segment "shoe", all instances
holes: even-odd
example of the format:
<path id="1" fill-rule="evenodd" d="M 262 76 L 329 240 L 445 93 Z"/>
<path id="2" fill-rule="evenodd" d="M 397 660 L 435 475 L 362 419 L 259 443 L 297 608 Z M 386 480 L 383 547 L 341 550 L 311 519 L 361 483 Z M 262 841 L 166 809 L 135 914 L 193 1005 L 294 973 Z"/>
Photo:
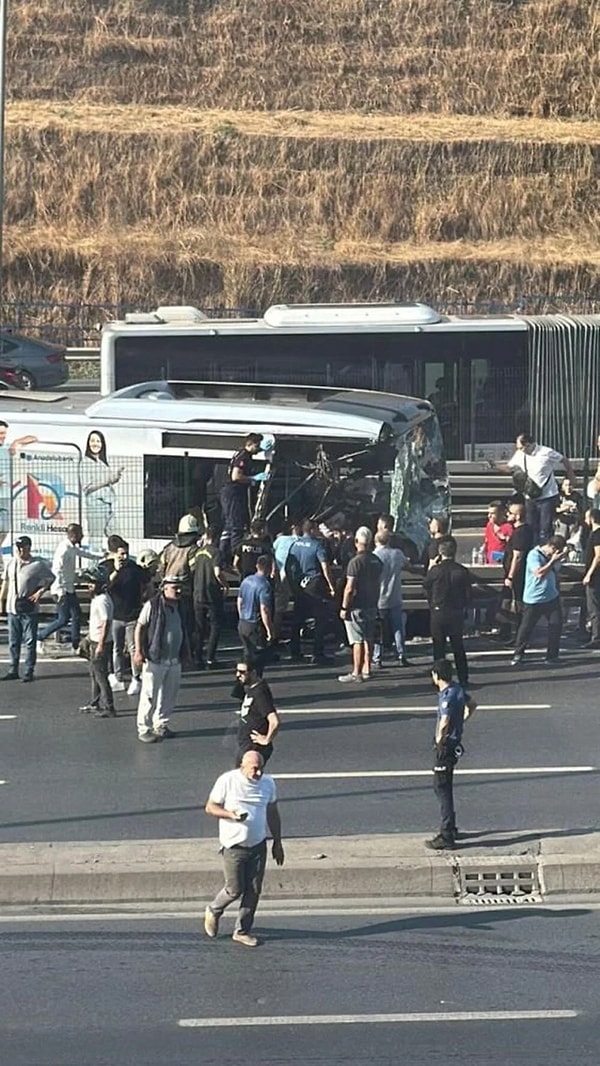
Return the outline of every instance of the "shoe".
<path id="1" fill-rule="evenodd" d="M 117 716 L 115 709 L 114 708 L 97 708 L 94 713 L 94 716 L 98 718 L 112 718 Z"/>
<path id="2" fill-rule="evenodd" d="M 315 656 L 314 655 L 309 657 L 308 661 L 310 665 L 326 666 L 330 666 L 334 664 L 334 660 L 332 657 L 328 657 L 324 655 Z"/>
<path id="3" fill-rule="evenodd" d="M 9 671 L 0 679 L 3 681 L 8 681 L 15 680 L 19 679 L 19 674 L 14 671 Z"/>
<path id="4" fill-rule="evenodd" d="M 248 947 L 255 947 L 259 944 L 257 938 L 251 934 L 236 930 L 232 935 L 232 939 L 236 942 L 240 943 Z"/>
<path id="5" fill-rule="evenodd" d="M 545 665 L 560 665 L 561 661 L 558 656 L 553 658 L 545 657 L 544 661 Z"/>
<path id="6" fill-rule="evenodd" d="M 94 713 L 98 711 L 98 705 L 91 704 L 87 704 L 79 707 L 79 713 Z"/>
<path id="7" fill-rule="evenodd" d="M 138 735 L 138 740 L 143 743 L 155 743 L 159 740 L 158 736 L 151 732 L 146 732 Z"/>
<path id="8" fill-rule="evenodd" d="M 204 918 L 204 929 L 207 936 L 212 939 L 216 937 L 218 933 L 219 919 L 214 913 L 208 905 L 205 909 Z"/>
<path id="9" fill-rule="evenodd" d="M 306 661 L 306 657 L 302 654 L 299 654 L 295 655 L 291 655 L 290 657 L 290 661 L 293 662 L 297 663 L 304 662 Z"/>
<path id="10" fill-rule="evenodd" d="M 403 656 L 398 658 L 398 664 L 403 667 L 410 667 L 414 665 L 411 661 L 410 661 L 405 657 Z"/>
<path id="11" fill-rule="evenodd" d="M 348 673 L 343 675 L 338 675 L 338 681 L 341 683 L 360 683 L 364 680 L 362 675 L 357 675 L 351 672 Z"/>
<path id="12" fill-rule="evenodd" d="M 222 663 L 218 660 L 207 660 L 205 666 L 206 671 L 214 671 L 219 670 L 224 668 Z"/>
<path id="13" fill-rule="evenodd" d="M 381 660 L 374 661 L 374 659 L 371 663 L 371 671 L 376 671 L 381 670 L 382 666 Z"/>
<path id="14" fill-rule="evenodd" d="M 511 666 L 518 666 L 522 664 L 524 657 L 523 655 L 514 655 L 511 660 L 510 663 Z"/>
<path id="15" fill-rule="evenodd" d="M 125 691 L 125 686 L 124 682 L 118 679 L 114 673 L 108 674 L 108 680 L 112 690 L 115 691 Z"/>
<path id="16" fill-rule="evenodd" d="M 24 675 L 22 679 L 22 683 L 30 683 L 34 681 L 33 675 Z"/>
<path id="17" fill-rule="evenodd" d="M 443 836 L 442 834 L 438 834 L 432 839 L 425 841 L 425 846 L 431 850 L 439 851 L 446 850 L 453 850 L 455 846 L 455 839 Z"/>
<path id="18" fill-rule="evenodd" d="M 586 649 L 600 649 L 600 640 L 591 639 L 585 643 Z"/>
<path id="19" fill-rule="evenodd" d="M 362 672 L 361 677 L 363 682 L 369 681 L 373 678 L 371 672 Z"/>
<path id="20" fill-rule="evenodd" d="M 157 738 L 164 739 L 168 739 L 175 738 L 177 735 L 175 731 L 171 730 L 168 726 L 165 725 L 160 727 L 156 730 L 154 730 L 154 734 Z"/>
<path id="21" fill-rule="evenodd" d="M 135 696 L 139 694 L 141 690 L 141 681 L 137 678 L 133 678 L 131 681 L 127 690 L 127 696 Z"/>

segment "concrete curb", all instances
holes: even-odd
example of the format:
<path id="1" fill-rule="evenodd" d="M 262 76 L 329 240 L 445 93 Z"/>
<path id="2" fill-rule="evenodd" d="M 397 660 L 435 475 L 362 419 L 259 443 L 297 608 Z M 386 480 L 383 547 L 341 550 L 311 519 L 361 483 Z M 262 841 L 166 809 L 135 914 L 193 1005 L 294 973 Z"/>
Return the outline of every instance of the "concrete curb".
<path id="1" fill-rule="evenodd" d="M 262 898 L 271 900 L 341 898 L 433 898 L 451 901 L 460 897 L 465 872 L 535 870 L 542 896 L 600 893 L 600 833 L 566 835 L 566 830 L 537 836 L 534 831 L 518 834 L 496 834 L 492 846 L 470 840 L 454 853 L 427 853 L 422 836 L 409 834 L 291 839 L 285 843 L 287 863 L 280 869 L 270 860 Z M 218 847 L 214 840 L 185 840 L 12 844 L 0 845 L 0 904 L 69 904 L 202 901 L 213 896 L 222 883 Z"/>

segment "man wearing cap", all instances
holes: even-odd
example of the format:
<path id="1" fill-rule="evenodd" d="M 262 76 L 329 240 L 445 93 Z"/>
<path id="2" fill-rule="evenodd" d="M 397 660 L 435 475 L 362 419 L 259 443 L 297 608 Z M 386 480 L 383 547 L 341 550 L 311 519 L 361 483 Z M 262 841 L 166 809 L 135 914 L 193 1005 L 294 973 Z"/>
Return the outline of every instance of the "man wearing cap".
<path id="1" fill-rule="evenodd" d="M 22 645 L 26 649 L 23 682 L 32 682 L 36 661 L 36 647 L 39 601 L 54 579 L 54 574 L 45 561 L 38 557 L 34 558 L 31 553 L 32 542 L 28 536 L 20 536 L 15 543 L 16 555 L 10 560 L 6 568 L 0 592 L 0 603 L 2 611 L 7 609 L 9 651 L 11 659 L 11 668 L 1 680 L 15 680 L 19 678 L 19 662 Z"/>
<path id="2" fill-rule="evenodd" d="M 352 649 L 352 671 L 339 676 L 338 680 L 343 683 L 360 682 L 371 678 L 371 660 L 375 635 L 375 630 L 383 570 L 382 561 L 373 554 L 373 536 L 369 528 L 363 526 L 356 531 L 355 538 L 356 554 L 348 563 L 340 613 L 340 617 L 345 624 L 347 637 Z"/>
<path id="3" fill-rule="evenodd" d="M 223 529 L 220 545 L 224 558 L 230 559 L 232 553 L 236 554 L 249 522 L 248 505 L 248 489 L 253 484 L 267 479 L 268 475 L 263 471 L 256 474 L 253 458 L 261 449 L 262 433 L 249 433 L 244 440 L 243 447 L 235 453 L 230 462 L 227 472 L 226 482 L 221 491 L 220 498 L 223 517 Z"/>
<path id="4" fill-rule="evenodd" d="M 160 739 L 172 738 L 176 735 L 169 727 L 169 718 L 174 709 L 180 687 L 182 654 L 189 654 L 185 631 L 180 611 L 181 579 L 176 577 L 164 577 L 158 593 L 143 605 L 136 625 L 134 638 L 135 642 L 134 666 L 141 671 L 142 684 L 137 713 L 138 739 L 144 743 L 153 743 Z"/>

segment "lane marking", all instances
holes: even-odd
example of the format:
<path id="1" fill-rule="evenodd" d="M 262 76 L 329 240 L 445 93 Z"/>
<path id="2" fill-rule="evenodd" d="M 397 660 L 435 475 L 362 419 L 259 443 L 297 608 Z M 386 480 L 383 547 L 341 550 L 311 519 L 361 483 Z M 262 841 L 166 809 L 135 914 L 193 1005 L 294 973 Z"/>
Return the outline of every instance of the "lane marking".
<path id="1" fill-rule="evenodd" d="M 276 780 L 352 779 L 369 778 L 395 778 L 430 777 L 434 770 L 419 769 L 421 770 L 383 770 L 315 772 L 302 773 L 276 773 L 272 775 Z M 597 772 L 598 768 L 594 766 L 548 766 L 540 767 L 488 768 L 460 769 L 454 771 L 455 775 L 470 776 L 488 776 L 501 775 L 590 773 Z"/>
<path id="2" fill-rule="evenodd" d="M 8 715 L 0 714 L 0 720 L 14 720 L 18 717 L 15 715 Z"/>
<path id="3" fill-rule="evenodd" d="M 342 714 L 387 713 L 392 714 L 406 712 L 434 712 L 437 708 L 433 705 L 423 705 L 391 706 L 382 707 L 323 707 L 304 709 L 278 707 L 278 713 L 289 715 Z M 539 704 L 478 704 L 478 711 L 493 710 L 548 710 L 552 708 L 552 704 L 541 703 Z"/>
<path id="4" fill-rule="evenodd" d="M 316 1025 L 438 1023 L 482 1021 L 540 1021 L 572 1019 L 578 1017 L 579 1012 L 574 1010 L 532 1010 L 528 1011 L 475 1011 L 366 1014 L 315 1015 L 248 1017 L 186 1018 L 178 1020 L 178 1027 L 204 1028 L 223 1027 L 231 1028 L 246 1027 Z"/>

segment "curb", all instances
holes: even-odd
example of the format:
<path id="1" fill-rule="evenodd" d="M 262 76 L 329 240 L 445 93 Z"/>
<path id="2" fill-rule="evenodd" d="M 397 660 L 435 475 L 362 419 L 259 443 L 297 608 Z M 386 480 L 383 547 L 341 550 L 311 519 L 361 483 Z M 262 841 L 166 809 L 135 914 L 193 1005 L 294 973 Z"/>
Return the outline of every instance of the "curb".
<path id="1" fill-rule="evenodd" d="M 483 845 L 441 854 L 426 854 L 422 835 L 394 834 L 371 837 L 296 838 L 284 842 L 287 863 L 280 869 L 270 859 L 262 895 L 265 900 L 360 898 L 434 898 L 439 900 L 487 902 L 490 884 L 497 902 L 524 902 L 529 898 L 519 887 L 519 877 L 532 882 L 534 898 L 600 893 L 600 833 L 566 838 L 564 850 L 551 839 L 532 840 L 528 833 L 528 846 L 502 842 L 499 833 L 492 848 Z M 0 904 L 9 905 L 194 902 L 210 899 L 222 885 L 220 860 L 215 840 L 185 840 L 15 844 L 0 844 Z M 469 878 L 476 886 L 467 889 Z"/>

